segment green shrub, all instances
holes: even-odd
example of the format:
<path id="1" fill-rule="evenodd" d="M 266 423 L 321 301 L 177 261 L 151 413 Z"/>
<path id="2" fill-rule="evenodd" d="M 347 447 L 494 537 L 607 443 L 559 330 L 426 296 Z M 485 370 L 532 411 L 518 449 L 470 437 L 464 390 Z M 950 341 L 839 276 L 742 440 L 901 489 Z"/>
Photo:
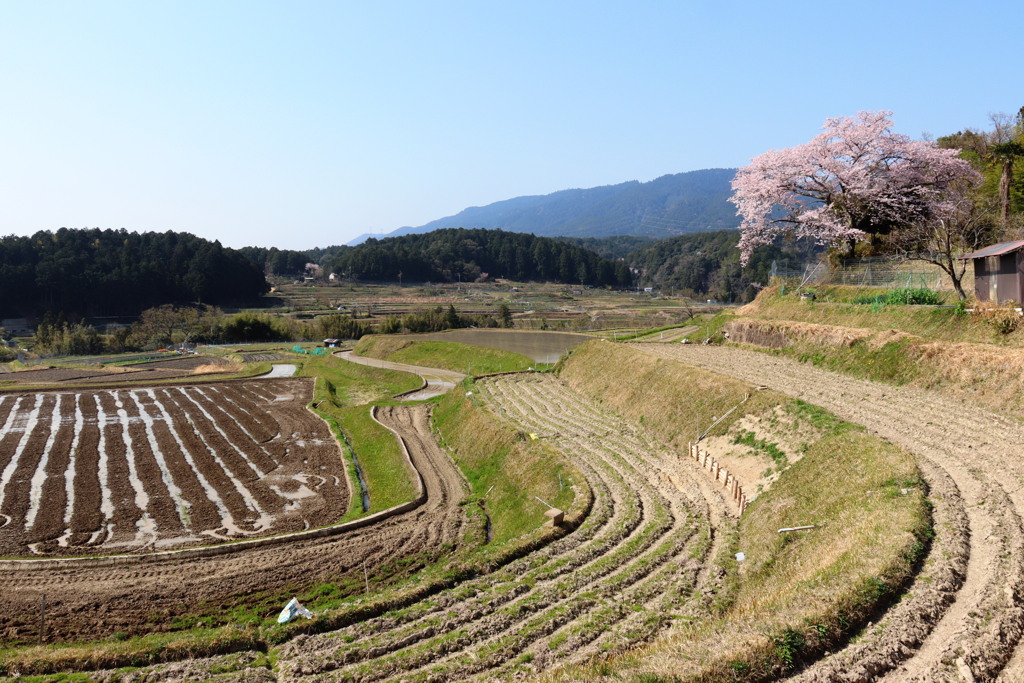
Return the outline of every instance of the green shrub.
<path id="1" fill-rule="evenodd" d="M 892 290 L 885 294 L 859 296 L 853 299 L 851 303 L 860 304 L 903 305 L 938 305 L 943 303 L 942 296 L 932 290 L 924 288 L 914 289 L 906 288 Z"/>

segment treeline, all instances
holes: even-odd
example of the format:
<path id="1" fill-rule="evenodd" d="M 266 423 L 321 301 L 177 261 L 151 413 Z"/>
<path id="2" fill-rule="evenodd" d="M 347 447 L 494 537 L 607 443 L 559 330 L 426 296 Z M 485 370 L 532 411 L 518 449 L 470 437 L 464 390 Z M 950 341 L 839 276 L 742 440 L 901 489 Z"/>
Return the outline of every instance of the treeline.
<path id="1" fill-rule="evenodd" d="M 482 314 L 460 315 L 451 304 L 447 309 L 439 307 L 398 316 L 393 315 L 376 322 L 336 313 L 319 316 L 309 321 L 254 313 L 226 315 L 215 307 L 163 305 L 143 311 L 138 320 L 130 326 L 112 325 L 102 330 L 81 321 L 70 321 L 62 314 L 46 314 L 36 328 L 31 351 L 44 356 L 86 355 L 154 350 L 174 345 L 263 342 L 319 341 L 325 339 L 355 340 L 372 333 L 436 332 L 448 329 L 472 327 L 513 327 L 510 309 L 502 303 L 495 315 Z"/>
<path id="2" fill-rule="evenodd" d="M 302 275 L 306 269 L 306 265 L 311 262 L 310 255 L 305 251 L 284 250 L 273 247 L 269 248 L 248 246 L 241 248 L 237 251 L 267 275 L 290 276 Z"/>
<path id="3" fill-rule="evenodd" d="M 239 252 L 187 233 L 136 233 L 123 230 L 73 229 L 63 228 L 55 232 L 41 231 L 31 236 L 9 236 L 0 238 L 0 310 L 6 316 L 36 316 L 48 311 L 63 311 L 72 319 L 92 315 L 137 314 L 146 308 L 166 303 L 199 302 L 220 305 L 250 302 L 268 289 L 263 272 Z"/>
<path id="4" fill-rule="evenodd" d="M 539 238 L 532 235 L 494 230 L 453 228 L 437 230 L 430 233 L 382 239 L 370 239 L 358 246 L 343 250 L 324 262 L 324 269 L 352 279 L 367 281 L 443 282 L 466 281 L 482 281 L 489 278 L 500 277 L 521 281 L 551 281 L 603 286 L 629 286 L 631 275 L 625 263 L 604 258 L 589 250 L 549 238 Z"/>
<path id="5" fill-rule="evenodd" d="M 328 314 L 308 321 L 248 312 L 225 316 L 218 308 L 206 306 L 176 306 L 168 304 L 143 311 L 139 319 L 131 325 L 113 325 L 99 329 L 82 321 L 68 321 L 62 313 L 55 316 L 46 314 L 37 327 L 31 346 L 32 352 L 45 356 L 84 355 L 153 350 L 175 345 L 288 341 L 318 341 L 326 338 L 357 339 L 373 331 L 372 325 L 343 314 Z"/>
<path id="6" fill-rule="evenodd" d="M 700 298 L 712 298 L 725 302 L 746 302 L 752 300 L 759 289 L 769 283 L 772 261 L 777 260 L 801 264 L 809 258 L 815 247 L 799 243 L 766 246 L 756 249 L 747 266 L 741 268 L 737 246 L 740 235 L 739 230 L 724 230 L 713 232 L 692 234 L 661 240 L 631 253 L 626 260 L 637 275 L 638 285 L 654 287 L 663 291 L 672 289 L 677 294 Z"/>
<path id="7" fill-rule="evenodd" d="M 937 139 L 939 147 L 961 149 L 960 157 L 969 161 L 982 176 L 982 181 L 977 193 L 992 206 L 1007 239 L 1019 239 L 1024 233 L 1024 106 L 1014 115 L 996 113 L 990 115 L 991 130 L 966 129 Z"/>
<path id="8" fill-rule="evenodd" d="M 592 251 L 605 258 L 612 259 L 621 259 L 641 248 L 653 244 L 656 239 L 649 237 L 630 235 L 618 235 L 607 237 L 587 237 L 583 238 L 569 237 L 557 237 L 553 239 Z"/>

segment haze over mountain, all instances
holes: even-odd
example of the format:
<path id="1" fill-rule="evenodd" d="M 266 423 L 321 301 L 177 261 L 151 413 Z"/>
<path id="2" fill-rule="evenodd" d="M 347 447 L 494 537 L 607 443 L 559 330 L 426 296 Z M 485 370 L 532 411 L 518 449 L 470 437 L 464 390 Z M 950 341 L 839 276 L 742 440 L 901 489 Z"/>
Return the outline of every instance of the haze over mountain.
<path id="1" fill-rule="evenodd" d="M 691 233 L 739 227 L 739 220 L 734 206 L 727 201 L 732 192 L 730 183 L 737 169 L 706 169 L 683 173 L 666 175 L 647 182 L 630 181 L 619 184 L 585 189 L 569 189 L 546 195 L 517 197 L 480 207 L 469 207 L 458 213 L 417 227 L 403 227 L 384 235 L 362 234 L 347 244 L 356 246 L 370 237 L 379 238 L 424 233 L 443 228 L 484 228 L 534 234 L 538 236 L 601 237 L 628 235 L 662 238 Z"/>

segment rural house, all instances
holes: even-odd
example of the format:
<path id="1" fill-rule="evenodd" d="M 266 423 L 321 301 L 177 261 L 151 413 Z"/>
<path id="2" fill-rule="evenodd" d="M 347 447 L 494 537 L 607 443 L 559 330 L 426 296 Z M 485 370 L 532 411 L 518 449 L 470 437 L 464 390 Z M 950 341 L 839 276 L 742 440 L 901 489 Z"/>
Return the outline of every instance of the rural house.
<path id="1" fill-rule="evenodd" d="M 994 244 L 966 255 L 961 258 L 973 260 L 975 279 L 975 295 L 978 301 L 989 301 L 999 304 L 1010 301 L 1021 303 L 1024 299 L 1024 256 L 1024 240 Z"/>

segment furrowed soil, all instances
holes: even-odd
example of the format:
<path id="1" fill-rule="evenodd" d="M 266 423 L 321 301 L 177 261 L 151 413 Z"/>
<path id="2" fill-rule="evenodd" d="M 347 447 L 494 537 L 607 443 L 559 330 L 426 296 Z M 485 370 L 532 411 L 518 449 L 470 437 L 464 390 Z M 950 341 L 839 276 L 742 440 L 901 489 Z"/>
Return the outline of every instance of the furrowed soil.
<path id="1" fill-rule="evenodd" d="M 344 514 L 350 497 L 340 450 L 325 423 L 304 407 L 313 394 L 310 380 L 266 380 L 235 384 L 2 396 L 0 402 L 6 410 L 0 455 L 0 556 L 59 556 L 143 552 L 297 531 L 327 525 Z"/>
<path id="2" fill-rule="evenodd" d="M 632 647 L 654 636 L 671 618 L 702 613 L 723 576 L 709 568 L 719 544 L 717 526 L 735 523 L 724 502 L 699 470 L 578 394 L 551 375 L 506 375 L 476 382 L 477 390 L 487 404 L 507 419 L 510 428 L 526 430 L 552 442 L 571 457 L 594 495 L 590 514 L 569 534 L 488 574 L 400 610 L 321 635 L 301 637 L 283 646 L 276 654 L 280 680 L 451 680 L 508 678 L 533 674 L 557 662 L 575 661 Z"/>
<path id="3" fill-rule="evenodd" d="M 48 642 L 97 638 L 117 633 L 127 635 L 173 630 L 176 619 L 210 618 L 214 624 L 221 622 L 221 614 L 245 602 L 262 618 L 274 615 L 290 597 L 319 584 L 336 582 L 348 576 L 362 578 L 364 566 L 383 567 L 395 559 L 455 549 L 464 535 L 465 516 L 457 504 L 464 497 L 464 478 L 451 461 L 434 443 L 424 406 L 386 408 L 377 417 L 405 441 L 412 464 L 422 477 L 426 496 L 421 504 L 367 526 L 320 538 L 300 538 L 266 544 L 256 543 L 222 555 L 184 559 L 171 554 L 141 555 L 119 563 L 66 560 L 59 564 L 7 563 L 2 568 L 5 607 L 0 613 L 0 634 L 8 643 L 35 639 L 38 633 L 40 594 L 46 593 L 46 631 Z M 254 384 L 252 391 L 267 398 L 275 395 L 274 382 L 297 388 L 309 383 L 305 380 L 269 380 Z M 274 426 L 269 422 L 249 427 L 267 435 Z M 415 571 L 416 564 L 395 571 Z M 191 416 L 198 422 L 200 410 Z M 133 501 L 141 500 L 137 490 Z"/>
<path id="4" fill-rule="evenodd" d="M 478 380 L 467 399 L 494 412 L 491 417 L 522 440 L 547 440 L 567 456 L 585 481 L 566 481 L 587 504 L 559 538 L 524 547 L 523 552 L 452 580 L 453 586 L 408 599 L 359 619 L 325 620 L 263 656 L 246 653 L 95 674 L 97 680 L 233 680 L 480 680 L 533 678 L 550 669 L 630 652 L 672 627 L 703 619 L 729 591 L 725 557 L 731 555 L 739 509 L 696 461 L 680 456 L 679 446 L 746 394 L 755 394 L 749 405 L 771 406 L 775 392 L 753 392 L 747 382 L 807 400 L 868 428 L 919 456 L 932 495 L 937 536 L 917 580 L 901 600 L 851 644 L 800 672 L 803 680 L 1023 680 L 1014 651 L 1024 625 L 1020 599 L 1024 586 L 1024 528 L 1020 520 L 1024 467 L 1008 462 L 1009 443 L 1019 443 L 1024 431 L 1016 421 L 991 413 L 963 414 L 961 407 L 926 393 L 861 382 L 800 364 L 740 349 L 646 343 L 633 349 L 730 376 L 687 396 L 687 404 L 653 412 L 642 430 L 643 413 L 632 414 L 629 402 L 607 400 L 623 418 L 572 387 L 574 381 L 599 398 L 606 379 L 597 367 L 582 368 L 566 382 L 546 373 L 505 375 Z M 48 624 L 57 639 L 169 630 L 175 617 L 218 614 L 244 601 L 269 618 L 296 592 L 410 556 L 454 550 L 467 533 L 466 481 L 431 433 L 427 406 L 377 408 L 375 417 L 398 436 L 423 480 L 426 502 L 407 512 L 337 536 L 250 548 L 202 560 L 148 559 L 112 566 L 23 567 L 2 573 L 11 616 L 0 612 L 0 635 L 25 642 L 36 634 L 39 594 L 46 591 Z M 92 400 L 5 396 L 0 399 L 0 454 L 54 450 L 52 444 L 87 443 L 89 453 L 104 453 L 107 443 L 139 443 L 139 453 L 154 452 L 143 416 L 156 407 L 145 399 L 133 405 L 119 392 L 98 392 Z M 82 466 L 98 481 L 127 479 L 117 499 L 89 487 L 64 489 L 85 502 L 71 508 L 71 525 L 95 541 L 98 518 L 118 513 L 98 529 L 117 541 L 175 524 L 174 509 L 150 504 L 157 496 L 144 484 L 163 477 L 159 458 L 82 457 Z M 193 452 L 222 453 L 235 428 L 262 440 L 275 432 L 275 416 L 249 421 L 236 409 L 232 425 L 196 433 Z M 186 424 L 205 424 L 212 409 L 175 387 L 161 404 L 181 413 Z M 269 504 L 254 487 L 248 498 L 236 486 L 220 503 L 233 519 Z M 0 471 L 68 472 L 70 457 L 59 455 L 44 464 L 41 455 L 37 464 L 0 465 Z M 264 467 L 258 452 L 248 462 L 225 463 L 224 472 Z M 273 380 L 251 383 L 253 396 L 271 401 Z M 37 478 L 39 496 L 62 496 L 49 477 Z M 194 505 L 195 514 L 223 520 L 225 511 Z M 81 429 L 53 426 L 69 410 Z M 14 494 L 0 503 L 18 513 L 24 501 Z M 32 448 L 21 447 L 22 436 L 37 432 Z M 217 469 L 196 463 L 212 482 Z"/>
<path id="5" fill-rule="evenodd" d="M 1024 524 L 1024 465 L 1017 455 L 1024 436 L 1024 427 L 1018 420 L 928 392 L 861 381 L 767 354 L 733 347 L 642 344 L 637 349 L 773 388 L 819 405 L 848 420 L 868 427 L 871 431 L 918 456 L 935 504 L 935 542 L 921 572 L 905 596 L 852 644 L 808 668 L 795 678 L 802 681 L 941 681 L 1024 680 L 1024 654 L 1019 646 L 1024 629 Z"/>

